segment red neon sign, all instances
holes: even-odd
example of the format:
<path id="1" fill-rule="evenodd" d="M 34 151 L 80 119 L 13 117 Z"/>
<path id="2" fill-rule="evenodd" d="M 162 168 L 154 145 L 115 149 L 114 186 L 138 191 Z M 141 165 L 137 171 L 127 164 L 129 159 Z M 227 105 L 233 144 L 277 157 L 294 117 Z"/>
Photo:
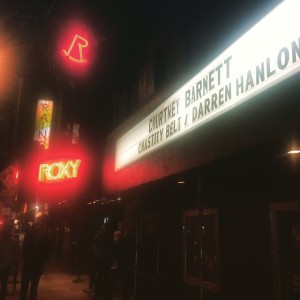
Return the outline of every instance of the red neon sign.
<path id="1" fill-rule="evenodd" d="M 25 174 L 22 183 L 28 196 L 35 195 L 44 200 L 45 201 L 57 201 L 74 199 L 80 195 L 86 192 L 92 179 L 93 174 L 92 165 L 92 158 L 89 149 L 82 145 L 75 145 L 57 144 L 54 148 L 45 150 L 43 149 L 35 149 L 30 152 L 26 158 L 26 162 L 23 166 Z"/>
<path id="2" fill-rule="evenodd" d="M 88 70 L 94 59 L 95 50 L 96 46 L 96 42 L 91 32 L 86 25 L 80 22 L 74 21 L 66 25 L 63 31 L 59 33 L 58 46 L 58 58 L 62 66 L 65 70 L 69 72 L 73 75 L 79 74 Z"/>
<path id="3" fill-rule="evenodd" d="M 57 162 L 47 163 L 40 164 L 39 169 L 39 173 L 38 180 L 41 182 L 54 182 L 73 179 L 78 177 L 78 170 L 80 166 L 81 162 L 80 158 L 75 160 L 61 161 Z"/>
<path id="4" fill-rule="evenodd" d="M 87 58 L 86 60 L 83 56 L 83 49 L 88 47 L 88 40 L 85 38 L 77 34 L 76 34 L 73 39 L 67 52 L 64 48 L 63 52 L 70 60 L 74 62 L 81 63 L 87 62 Z M 76 45 L 78 46 L 78 51 L 79 57 L 77 58 L 72 56 L 70 52 L 74 52 Z M 79 42 L 82 41 L 83 43 Z M 76 53 L 75 54 L 76 56 Z"/>

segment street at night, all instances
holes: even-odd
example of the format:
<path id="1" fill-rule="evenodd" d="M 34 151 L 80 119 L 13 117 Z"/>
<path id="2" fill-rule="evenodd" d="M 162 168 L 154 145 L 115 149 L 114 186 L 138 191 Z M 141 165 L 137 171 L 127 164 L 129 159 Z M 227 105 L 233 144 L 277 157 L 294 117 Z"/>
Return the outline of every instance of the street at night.
<path id="1" fill-rule="evenodd" d="M 300 2 L 296 0 L 163 1 L 71 0 L 3 0 L 0 4 L 0 299 L 15 300 L 85 299 L 104 300 L 293 300 L 300 299 L 300 108 L 299 101 L 300 59 Z"/>

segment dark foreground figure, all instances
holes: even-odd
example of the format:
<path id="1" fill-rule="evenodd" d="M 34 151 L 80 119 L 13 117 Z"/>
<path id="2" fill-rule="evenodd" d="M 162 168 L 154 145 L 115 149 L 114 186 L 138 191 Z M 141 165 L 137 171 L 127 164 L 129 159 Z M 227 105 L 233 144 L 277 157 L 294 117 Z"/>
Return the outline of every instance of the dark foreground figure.
<path id="1" fill-rule="evenodd" d="M 21 279 L 21 287 L 20 300 L 36 300 L 39 282 L 44 269 L 44 267 L 50 256 L 51 252 L 51 241 L 49 232 L 46 224 L 40 222 L 36 222 L 29 230 L 25 236 L 22 250 L 23 258 L 23 265 Z M 30 286 L 29 298 L 27 298 L 29 288 Z"/>
<path id="2" fill-rule="evenodd" d="M 4 225 L 0 230 L 0 300 L 4 300 L 6 298 L 9 273 L 17 268 L 19 260 L 20 252 L 20 248 L 18 243 L 12 236 L 12 232 L 13 228 L 9 225 Z"/>

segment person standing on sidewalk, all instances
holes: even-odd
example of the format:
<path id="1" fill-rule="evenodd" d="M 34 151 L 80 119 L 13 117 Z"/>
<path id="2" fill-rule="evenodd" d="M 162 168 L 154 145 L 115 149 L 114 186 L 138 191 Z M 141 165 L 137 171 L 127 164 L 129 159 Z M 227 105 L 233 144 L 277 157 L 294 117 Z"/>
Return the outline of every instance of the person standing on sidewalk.
<path id="1" fill-rule="evenodd" d="M 98 232 L 97 236 L 95 240 L 95 267 L 96 271 L 95 282 L 95 300 L 113 300 L 112 293 L 111 272 L 112 260 L 113 236 L 108 224 L 104 224 Z"/>
<path id="2" fill-rule="evenodd" d="M 89 253 L 90 251 L 89 260 L 89 283 L 88 288 L 84 289 L 83 292 L 86 293 L 94 294 L 95 290 L 95 280 L 97 271 L 96 268 L 96 263 L 98 262 L 96 259 L 97 250 L 96 247 L 96 243 L 100 233 L 101 235 L 103 232 L 103 225 L 101 225 L 97 230 L 96 234 L 93 237 L 91 243 L 90 241 Z"/>
<path id="3" fill-rule="evenodd" d="M 17 240 L 13 238 L 12 234 L 13 230 L 13 226 L 8 224 L 4 224 L 0 231 L 0 281 L 1 285 L 0 290 L 0 300 L 5 300 L 7 293 L 7 289 L 8 279 L 10 271 L 15 269 L 18 264 L 20 257 L 20 248 L 19 244 Z"/>
<path id="4" fill-rule="evenodd" d="M 27 296 L 30 284 L 29 300 L 36 300 L 39 282 L 45 265 L 50 257 L 52 250 L 52 244 L 48 230 L 48 228 L 44 220 L 40 220 L 31 227 L 25 236 L 22 250 L 23 258 L 23 265 L 21 279 L 21 287 L 20 300 L 27 300 Z"/>

